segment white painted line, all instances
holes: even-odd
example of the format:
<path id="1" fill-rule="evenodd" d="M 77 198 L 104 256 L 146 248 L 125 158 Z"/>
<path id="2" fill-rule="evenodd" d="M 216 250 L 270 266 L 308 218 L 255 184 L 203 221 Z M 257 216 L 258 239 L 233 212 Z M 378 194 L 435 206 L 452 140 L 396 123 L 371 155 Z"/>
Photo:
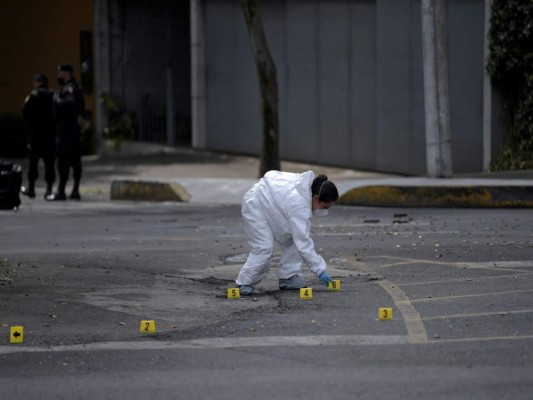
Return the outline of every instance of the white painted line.
<path id="1" fill-rule="evenodd" d="M 506 336 L 480 337 L 462 338 L 450 339 L 435 339 L 428 343 L 434 344 L 443 343 L 464 343 L 475 342 L 498 341 L 521 340 L 529 340 L 533 339 L 533 335 L 526 335 L 522 336 Z"/>
<path id="2" fill-rule="evenodd" d="M 522 310 L 500 311 L 489 312 L 475 313 L 463 314 L 447 315 L 430 317 L 426 317 L 422 318 L 424 322 L 425 321 L 444 320 L 450 319 L 467 318 L 472 318 L 497 315 L 502 316 L 517 314 L 528 313 L 533 313 L 533 309 L 528 309 L 526 310 Z"/>
<path id="3" fill-rule="evenodd" d="M 407 286 L 426 285 L 431 285 L 447 283 L 473 282 L 474 283 L 484 280 L 501 279 L 515 279 L 515 277 L 519 277 L 524 276 L 533 275 L 530 271 L 525 273 L 521 273 L 509 275 L 486 276 L 482 276 L 473 278 L 464 278 L 444 280 L 418 282 L 400 283 L 396 285 L 403 287 Z"/>
<path id="4" fill-rule="evenodd" d="M 415 299 L 408 300 L 409 303 L 429 302 L 436 301 L 441 301 L 461 299 L 465 298 L 482 297 L 498 295 L 508 295 L 518 293 L 522 293 L 533 292 L 533 289 L 528 289 L 524 290 L 505 291 L 499 292 L 491 292 L 474 294 L 460 295 L 447 296 Z"/>
<path id="5" fill-rule="evenodd" d="M 53 352 L 108 351 L 135 351 L 148 350 L 153 351 L 164 350 L 199 349 L 225 349 L 249 347 L 309 346 L 351 346 L 407 344 L 409 339 L 405 336 L 391 335 L 320 335 L 316 336 L 282 336 L 215 338 L 199 339 L 173 342 L 165 341 L 119 341 L 57 346 L 51 347 L 30 347 L 0 346 L 0 354 L 7 354 L 25 352 L 30 353 Z"/>
<path id="6" fill-rule="evenodd" d="M 493 267 L 500 268 L 526 268 L 533 267 L 533 260 L 527 260 L 523 261 L 505 261 L 483 262 L 476 262 L 456 263 L 459 265 L 465 265 L 471 268 L 495 268 Z"/>
<path id="7" fill-rule="evenodd" d="M 0 346 L 0 355 L 20 353 L 48 353 L 71 352 L 120 351 L 149 351 L 172 350 L 200 350 L 267 347 L 298 346 L 355 346 L 421 344 L 435 344 L 514 340 L 533 340 L 533 335 L 515 336 L 478 337 L 447 339 L 411 342 L 407 336 L 387 335 L 367 335 L 352 336 L 348 335 L 329 336 L 321 335 L 319 336 L 287 336 L 224 338 L 198 339 L 178 342 L 158 341 L 117 341 L 47 347 L 27 346 Z"/>
<path id="8" fill-rule="evenodd" d="M 533 266 L 533 261 L 516 261 L 500 262 L 502 261 L 494 262 L 449 262 L 426 259 L 417 259 L 405 258 L 390 256 L 374 256 L 367 259 L 383 259 L 394 260 L 394 262 L 387 264 L 375 265 L 374 268 L 389 268 L 404 265 L 416 265 L 421 264 L 445 266 L 464 269 L 487 269 L 495 271 L 527 272 L 517 268 L 527 268 Z"/>

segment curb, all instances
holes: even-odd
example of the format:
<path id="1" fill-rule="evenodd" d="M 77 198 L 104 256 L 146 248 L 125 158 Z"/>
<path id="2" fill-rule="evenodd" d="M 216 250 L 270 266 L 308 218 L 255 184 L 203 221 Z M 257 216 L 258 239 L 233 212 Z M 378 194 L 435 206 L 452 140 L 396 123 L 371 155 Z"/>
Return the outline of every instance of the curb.
<path id="1" fill-rule="evenodd" d="M 113 180 L 111 184 L 111 192 L 110 194 L 111 200 L 125 200 L 162 202 L 166 201 L 183 202 L 190 202 L 191 196 L 188 191 L 181 185 L 177 183 L 171 183 L 135 180 Z"/>
<path id="2" fill-rule="evenodd" d="M 339 197 L 339 204 L 346 205 L 400 207 L 452 207 L 475 208 L 533 208 L 533 186 L 400 186 L 378 185 L 356 188 L 348 191 Z"/>

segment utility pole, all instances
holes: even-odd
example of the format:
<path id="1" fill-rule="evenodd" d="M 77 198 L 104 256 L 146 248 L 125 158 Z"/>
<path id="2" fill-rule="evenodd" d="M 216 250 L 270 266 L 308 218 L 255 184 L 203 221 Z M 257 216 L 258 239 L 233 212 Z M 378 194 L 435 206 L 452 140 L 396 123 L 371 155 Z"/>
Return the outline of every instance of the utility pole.
<path id="1" fill-rule="evenodd" d="M 192 147 L 201 149 L 206 147 L 206 119 L 206 72 L 204 19 L 205 12 L 204 8 L 205 4 L 204 0 L 190 0 L 191 41 L 191 106 Z"/>
<path id="2" fill-rule="evenodd" d="M 427 172 L 429 177 L 452 177 L 452 170 L 451 137 L 449 103 L 448 74 L 447 37 L 446 20 L 446 0 L 421 0 L 423 55 L 424 90 Z"/>

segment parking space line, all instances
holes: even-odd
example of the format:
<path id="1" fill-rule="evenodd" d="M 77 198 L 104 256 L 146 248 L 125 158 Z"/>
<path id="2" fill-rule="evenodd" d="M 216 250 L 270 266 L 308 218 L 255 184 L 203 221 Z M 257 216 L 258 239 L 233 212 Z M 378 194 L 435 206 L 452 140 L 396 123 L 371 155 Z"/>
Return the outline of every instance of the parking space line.
<path id="1" fill-rule="evenodd" d="M 533 340 L 533 335 L 474 337 L 468 338 L 440 339 L 413 343 L 407 336 L 389 335 L 319 335 L 317 336 L 284 336 L 213 338 L 197 339 L 173 342 L 148 340 L 138 341 L 116 341 L 54 346 L 27 346 L 17 347 L 0 345 L 0 355 L 5 355 L 19 353 L 49 353 L 72 352 L 121 351 L 146 351 L 201 350 L 248 348 L 289 346 L 365 346 L 388 345 L 423 344 L 436 345 L 440 344 L 494 341 L 525 340 Z"/>
<path id="2" fill-rule="evenodd" d="M 533 289 L 527 289 L 523 290 L 506 291 L 498 292 L 492 292 L 472 294 L 462 295 L 457 295 L 437 297 L 414 299 L 409 300 L 409 303 L 429 302 L 436 301 L 448 300 L 453 299 L 453 300 L 458 299 L 489 296 L 498 295 L 505 295 L 517 293 L 522 293 L 533 292 Z"/>
<path id="3" fill-rule="evenodd" d="M 444 343 L 442 344 L 451 343 L 464 343 L 473 342 L 496 341 L 521 340 L 529 340 L 533 339 L 533 335 L 524 335 L 520 336 L 500 336 L 478 337 L 465 338 L 445 339 L 438 339 L 427 342 L 431 344 L 435 344 Z"/>
<path id="4" fill-rule="evenodd" d="M 359 346 L 382 345 L 395 345 L 408 343 L 408 337 L 400 335 L 317 335 L 315 336 L 276 336 L 254 337 L 226 337 L 198 339 L 171 342 L 154 340 L 132 341 L 123 341 L 99 342 L 83 344 L 64 345 L 49 347 L 38 346 L 24 347 L 16 347 L 0 346 L 0 354 L 21 353 L 63 352 L 106 351 L 135 351 L 150 350 L 148 351 L 195 349 L 201 350 L 210 349 L 227 349 L 251 347 L 251 348 L 285 346 Z"/>
<path id="5" fill-rule="evenodd" d="M 451 262 L 437 261 L 429 259 L 417 259 L 389 256 L 383 255 L 385 256 L 379 256 L 369 257 L 366 259 L 381 259 L 396 260 L 395 262 L 387 264 L 383 264 L 373 267 L 376 268 L 389 268 L 402 265 L 417 264 L 424 264 L 448 266 L 456 268 L 479 269 L 489 269 L 495 271 L 526 272 L 530 272 L 519 268 L 529 268 L 533 266 L 533 262 L 529 261 L 487 262 Z"/>
<path id="6" fill-rule="evenodd" d="M 447 315 L 442 316 L 426 317 L 422 318 L 423 321 L 431 321 L 440 320 L 453 319 L 478 317 L 498 315 L 504 316 L 507 315 L 527 313 L 533 313 L 533 309 L 527 309 L 525 310 L 501 311 L 474 313 L 463 314 Z"/>
<path id="7" fill-rule="evenodd" d="M 473 281 L 478 281 L 492 279 L 515 279 L 515 277 L 519 277 L 524 276 L 533 275 L 533 272 L 527 272 L 523 273 L 510 275 L 486 276 L 471 278 L 449 279 L 445 280 L 429 281 L 415 282 L 401 283 L 397 285 L 403 287 L 407 286 L 426 285 L 430 285 L 446 283 L 462 282 Z"/>
<path id="8" fill-rule="evenodd" d="M 381 287 L 386 290 L 393 300 L 394 304 L 402 314 L 406 328 L 408 332 L 409 343 L 424 343 L 428 341 L 427 333 L 419 313 L 412 305 L 405 293 L 396 285 L 387 280 L 382 280 L 378 282 Z"/>
<path id="9" fill-rule="evenodd" d="M 395 284 L 387 280 L 381 280 L 377 282 L 389 295 L 392 299 L 397 309 L 399 310 L 403 317 L 408 334 L 409 343 L 424 343 L 428 341 L 427 333 L 419 313 L 411 304 L 406 294 Z M 352 256 L 348 256 L 346 261 L 354 266 L 361 263 Z M 365 270 L 372 271 L 372 267 L 368 265 L 365 265 Z"/>

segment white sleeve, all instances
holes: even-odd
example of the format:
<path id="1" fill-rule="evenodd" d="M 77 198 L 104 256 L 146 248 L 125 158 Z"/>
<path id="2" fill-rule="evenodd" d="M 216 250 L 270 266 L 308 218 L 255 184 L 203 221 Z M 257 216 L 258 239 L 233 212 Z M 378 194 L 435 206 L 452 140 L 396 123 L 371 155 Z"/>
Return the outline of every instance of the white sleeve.
<path id="1" fill-rule="evenodd" d="M 290 214 L 289 221 L 290 228 L 295 245 L 301 256 L 307 264 L 312 272 L 317 276 L 326 270 L 326 263 L 322 256 L 316 253 L 314 246 L 314 243 L 311 237 L 311 219 L 300 212 L 300 213 L 293 209 L 293 213 Z"/>

